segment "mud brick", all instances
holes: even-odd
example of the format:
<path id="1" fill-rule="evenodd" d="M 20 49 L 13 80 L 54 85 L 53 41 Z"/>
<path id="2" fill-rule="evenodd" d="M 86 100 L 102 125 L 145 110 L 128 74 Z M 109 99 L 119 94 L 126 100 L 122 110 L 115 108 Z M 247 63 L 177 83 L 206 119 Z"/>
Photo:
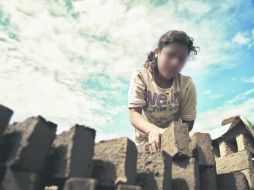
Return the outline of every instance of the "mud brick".
<path id="1" fill-rule="evenodd" d="M 254 153 L 254 141 L 253 137 L 252 137 L 248 134 L 240 133 L 242 134 L 238 134 L 236 137 L 236 139 L 238 151 L 247 150 L 248 150 L 252 153 Z"/>
<path id="2" fill-rule="evenodd" d="M 76 124 L 68 130 L 61 133 L 61 134 L 57 135 L 52 144 L 49 157 L 47 163 L 48 161 L 45 171 L 49 182 L 50 185 L 51 183 L 56 185 L 59 184 L 54 181 L 63 181 L 67 178 L 72 177 L 90 177 L 92 173 L 93 165 L 92 167 L 93 162 L 94 148 L 94 143 L 96 131 L 89 127 L 82 125 Z"/>
<path id="3" fill-rule="evenodd" d="M 248 182 L 247 181 L 245 175 L 240 172 L 231 172 L 233 173 L 219 174 L 217 176 L 217 189 L 220 190 L 249 190 Z"/>
<path id="4" fill-rule="evenodd" d="M 219 143 L 220 156 L 222 157 L 230 154 L 235 153 L 237 148 L 236 145 L 229 141 L 224 140 L 220 142 Z"/>
<path id="5" fill-rule="evenodd" d="M 209 133 L 205 133 L 195 132 L 191 138 L 191 145 L 193 152 L 194 156 L 197 160 L 199 164 L 199 165 L 206 166 L 214 166 L 215 164 L 215 160 L 213 152 L 212 141 Z"/>
<path id="6" fill-rule="evenodd" d="M 0 189 L 3 190 L 36 190 L 38 186 L 38 182 L 39 178 L 38 174 L 28 172 L 18 171 L 11 170 L 10 168 L 5 168 L 7 169 L 1 170 L 1 178 Z M 1 169 L 3 169 L 2 167 Z"/>
<path id="7" fill-rule="evenodd" d="M 186 123 L 182 123 L 178 121 L 172 121 L 169 126 L 162 135 L 161 138 L 161 149 L 165 151 L 172 157 L 190 157 L 192 156 L 192 152 L 190 148 L 190 139 L 189 135 L 188 126 Z"/>
<path id="8" fill-rule="evenodd" d="M 254 190 L 254 170 L 252 169 L 246 169 L 239 171 L 244 174 L 248 182 L 249 188 L 252 190 Z"/>
<path id="9" fill-rule="evenodd" d="M 140 186 L 143 190 L 152 190 L 156 189 L 161 190 L 171 190 L 172 182 L 172 158 L 169 154 L 164 151 L 150 151 L 149 148 L 149 143 L 147 142 L 145 143 L 137 146 L 138 150 L 138 161 L 137 165 L 138 175 L 136 179 L 136 185 Z"/>
<path id="10" fill-rule="evenodd" d="M 96 189 L 97 181 L 96 179 L 88 178 L 74 177 L 72 178 L 68 178 L 70 179 L 66 180 L 64 187 L 64 190 L 94 190 Z"/>
<path id="11" fill-rule="evenodd" d="M 223 157 L 218 158 L 214 159 L 216 160 L 216 169 L 218 174 L 229 173 L 246 169 L 253 169 L 253 166 L 252 157 L 249 151 L 245 150 L 243 151 L 238 151 L 240 152 L 230 154 Z"/>
<path id="12" fill-rule="evenodd" d="M 137 165 L 137 149 L 135 143 L 125 136 L 120 138 L 113 139 L 107 140 L 103 140 L 95 144 L 95 153 L 93 162 L 94 164 L 94 168 L 92 176 L 93 178 L 97 179 L 100 186 L 113 186 L 119 183 L 124 183 L 132 185 L 134 184 L 137 173 L 136 169 Z"/>
<path id="13" fill-rule="evenodd" d="M 10 109 L 0 104 L 0 136 L 1 136 L 3 132 L 6 128 L 8 125 L 12 115 L 13 115 L 13 110 Z"/>
<path id="14" fill-rule="evenodd" d="M 216 167 L 214 166 L 199 166 L 200 182 L 200 189 L 203 190 L 215 190 L 217 189 L 216 172 Z"/>
<path id="15" fill-rule="evenodd" d="M 198 163 L 194 157 L 189 157 L 191 158 L 186 158 L 175 160 L 173 160 L 172 169 L 172 189 L 175 190 L 199 190 L 200 188 L 200 180 Z"/>
<path id="16" fill-rule="evenodd" d="M 0 161 L 5 165 L 15 170 L 21 170 L 29 172 L 36 173 L 40 172 L 44 165 L 51 145 L 55 137 L 57 125 L 51 122 L 47 121 L 40 115 L 36 117 L 31 117 L 27 119 L 23 122 L 16 122 L 8 127 L 3 134 L 3 138 L 1 144 L 1 152 L 5 154 L 0 154 Z"/>
<path id="17" fill-rule="evenodd" d="M 140 186 L 132 185 L 119 184 L 117 187 L 117 190 L 141 190 L 141 187 Z"/>

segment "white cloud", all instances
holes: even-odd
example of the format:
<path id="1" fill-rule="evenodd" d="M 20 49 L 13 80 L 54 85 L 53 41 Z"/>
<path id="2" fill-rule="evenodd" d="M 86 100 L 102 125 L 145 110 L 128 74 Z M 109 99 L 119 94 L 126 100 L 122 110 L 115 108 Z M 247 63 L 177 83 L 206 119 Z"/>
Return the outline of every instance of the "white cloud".
<path id="1" fill-rule="evenodd" d="M 229 100 L 224 103 L 228 104 L 232 104 L 237 103 L 244 100 L 248 99 L 251 94 L 253 94 L 254 96 L 254 88 L 250 89 L 244 92 L 239 94 L 232 99 Z"/>
<path id="2" fill-rule="evenodd" d="M 47 119 L 58 124 L 58 132 L 65 130 L 77 123 L 87 125 L 91 127 L 103 127 L 107 123 L 120 111 L 121 107 L 112 109 L 113 108 L 108 108 L 106 112 L 102 112 L 105 108 L 103 103 L 98 101 L 96 98 L 91 97 L 84 93 L 77 91 L 68 89 L 65 85 L 52 81 L 52 78 L 39 72 L 21 68 L 17 79 L 15 75 L 10 77 L 7 73 L 2 77 L 0 79 L 0 84 L 9 84 L 5 86 L 5 92 L 0 97 L 0 102 L 12 109 L 15 112 L 11 121 L 21 121 L 33 115 L 41 115 Z"/>
<path id="3" fill-rule="evenodd" d="M 246 77 L 242 77 L 240 80 L 247 83 L 254 83 L 254 76 L 247 78 Z"/>
<path id="4" fill-rule="evenodd" d="M 203 95 L 205 95 L 207 98 L 212 99 L 217 99 L 222 97 L 223 95 L 222 94 L 218 94 L 214 93 L 210 90 L 209 89 L 205 91 L 204 90 Z"/>
<path id="5" fill-rule="evenodd" d="M 234 37 L 232 40 L 234 42 L 241 45 L 245 45 L 250 43 L 251 42 L 251 38 L 246 34 L 238 32 Z"/>
<path id="6" fill-rule="evenodd" d="M 181 3 L 179 7 L 180 10 L 183 11 L 190 11 L 192 13 L 196 14 L 200 16 L 208 12 L 212 9 L 212 6 L 209 6 L 209 4 L 204 2 L 194 0 L 190 0 L 188 1 L 181 1 Z"/>
<path id="7" fill-rule="evenodd" d="M 110 97 L 117 100 L 121 95 L 120 90 L 127 86 L 119 78 L 128 80 L 133 70 L 145 61 L 146 55 L 156 45 L 159 38 L 162 34 L 171 29 L 185 30 L 190 36 L 194 37 L 194 44 L 201 47 L 201 50 L 195 58 L 188 63 L 183 72 L 197 76 L 209 73 L 210 67 L 215 65 L 225 68 L 235 65 L 230 62 L 236 56 L 226 52 L 231 51 L 232 45 L 227 39 L 227 19 L 221 19 L 220 14 L 236 5 L 229 3 L 221 3 L 219 8 L 214 3 L 207 4 L 195 1 L 192 5 L 184 1 L 177 4 L 172 1 L 156 7 L 148 2 L 143 3 L 118 1 L 73 1 L 73 8 L 68 8 L 63 1 L 33 1 L 29 0 L 19 1 L 0 1 L 1 9 L 9 21 L 4 30 L 0 30 L 0 54 L 0 83 L 5 92 L 0 94 L 0 102 L 14 110 L 16 119 L 22 119 L 35 114 L 41 114 L 61 126 L 60 131 L 66 129 L 76 123 L 89 125 L 99 130 L 104 127 L 126 107 L 122 104 L 112 106 L 102 98 Z M 85 86 L 83 84 L 101 74 L 108 76 L 111 80 L 105 85 L 105 81 L 100 81 L 105 89 L 95 89 L 99 85 Z M 217 7 L 217 15 L 212 21 L 206 17 L 211 17 L 210 10 Z M 190 18 L 186 13 L 194 14 Z"/>
<path id="8" fill-rule="evenodd" d="M 254 44 L 254 29 L 250 30 L 248 30 L 243 32 L 239 32 L 234 36 L 232 40 L 233 42 L 238 44 L 241 45 L 247 45 L 248 48 L 251 48 Z"/>

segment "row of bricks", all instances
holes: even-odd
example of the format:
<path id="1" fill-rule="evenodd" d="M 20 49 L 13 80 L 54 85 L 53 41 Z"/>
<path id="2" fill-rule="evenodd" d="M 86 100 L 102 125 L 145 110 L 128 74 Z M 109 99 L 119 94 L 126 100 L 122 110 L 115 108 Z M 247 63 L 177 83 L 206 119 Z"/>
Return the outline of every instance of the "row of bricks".
<path id="1" fill-rule="evenodd" d="M 235 126 L 223 139 L 218 141 L 219 142 L 214 143 L 214 149 L 215 157 L 217 158 L 225 156 L 239 151 L 246 150 L 246 149 L 250 151 L 253 155 L 254 153 L 254 141 L 253 137 L 249 133 L 246 128 L 243 127 L 244 123 L 243 125 L 240 121 L 239 125 Z"/>
<path id="2" fill-rule="evenodd" d="M 66 131 L 59 135 L 55 135 L 56 129 L 56 124 L 47 121 L 41 116 L 29 118 L 23 122 L 17 123 L 7 126 L 9 121 L 5 118 L 11 117 L 12 112 L 5 108 L 3 109 L 9 112 L 1 111 L 0 120 L 2 132 L 0 161 L 4 169 L 1 176 L 1 189 L 7 189 L 10 181 L 18 187 L 11 189 L 36 189 L 51 185 L 57 185 L 61 190 L 66 184 L 66 180 L 76 177 L 85 178 L 94 178 L 97 182 L 97 189 L 105 188 L 108 189 L 113 189 L 123 183 L 132 185 L 132 188 L 153 189 L 209 189 L 222 189 L 219 187 L 224 187 L 221 179 L 227 178 L 232 179 L 233 174 L 236 183 L 229 183 L 235 187 L 240 184 L 247 184 L 243 181 L 239 184 L 239 179 L 245 179 L 238 174 L 232 171 L 231 175 L 222 173 L 218 175 L 216 173 L 215 164 L 210 135 L 206 133 L 196 133 L 190 138 L 186 124 L 178 122 L 172 122 L 171 124 L 162 136 L 162 150 L 154 153 L 149 152 L 147 143 L 141 146 L 136 147 L 134 143 L 126 137 L 104 141 L 94 144 L 95 134 L 95 130 L 85 126 L 76 124 L 68 131 Z M 124 186 L 121 188 L 130 188 Z"/>

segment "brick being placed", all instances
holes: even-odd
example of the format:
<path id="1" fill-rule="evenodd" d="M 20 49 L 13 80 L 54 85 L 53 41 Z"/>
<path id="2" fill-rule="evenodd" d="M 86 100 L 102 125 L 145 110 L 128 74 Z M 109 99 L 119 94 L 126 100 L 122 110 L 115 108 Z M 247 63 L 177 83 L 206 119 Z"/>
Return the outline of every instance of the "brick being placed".
<path id="1" fill-rule="evenodd" d="M 0 137 L 1 137 L 3 132 L 6 128 L 8 125 L 11 118 L 13 114 L 13 110 L 12 110 L 5 106 L 0 104 Z"/>
<path id="2" fill-rule="evenodd" d="M 149 143 L 147 142 L 145 143 L 137 146 L 138 150 L 138 155 L 137 170 L 138 174 L 136 180 L 136 185 L 140 186 L 143 190 L 152 190 L 156 189 L 161 190 L 171 190 L 172 184 L 172 158 L 169 154 L 164 151 L 150 151 L 149 148 Z"/>
<path id="3" fill-rule="evenodd" d="M 73 177 L 66 180 L 63 190 L 96 190 L 97 182 L 97 180 L 95 179 L 89 178 Z"/>
<path id="4" fill-rule="evenodd" d="M 162 135 L 161 138 L 161 149 L 168 153 L 171 157 L 176 158 L 187 157 L 191 157 L 192 155 L 192 151 L 190 148 L 190 144 L 191 140 L 189 136 L 188 124 L 177 121 L 174 121 L 170 123 L 170 124 Z"/>
<path id="5" fill-rule="evenodd" d="M 39 175 L 35 173 L 20 171 L 15 171 L 9 168 L 3 167 L 1 170 L 0 189 L 3 190 L 37 190 L 39 183 Z"/>
<path id="6" fill-rule="evenodd" d="M 172 169 L 172 189 L 175 190 L 199 190 L 200 188 L 200 182 L 199 167 L 198 163 L 194 157 L 189 157 L 191 158 L 185 158 L 174 160 L 176 159 L 173 160 Z"/>
<path id="7" fill-rule="evenodd" d="M 64 181 L 68 178 L 73 177 L 82 177 L 86 178 L 91 176 L 93 167 L 93 161 L 92 161 L 94 153 L 94 143 L 96 131 L 92 128 L 81 125 L 76 124 L 67 131 L 62 132 L 61 134 L 57 135 L 52 144 L 46 166 L 43 172 L 44 184 L 49 185 L 63 185 Z"/>
<path id="8" fill-rule="evenodd" d="M 113 187 L 118 184 L 121 183 L 133 185 L 137 174 L 137 149 L 135 143 L 126 137 L 121 137 L 123 138 L 119 138 L 107 140 L 103 140 L 95 144 L 95 152 L 93 160 L 94 166 L 92 177 L 98 180 L 98 186 L 103 187 L 109 187 L 107 188 Z"/>
<path id="9" fill-rule="evenodd" d="M 217 190 L 249 190 L 249 186 L 246 178 L 244 174 L 240 172 L 231 172 L 233 173 L 219 174 L 217 176 Z"/>
<path id="10" fill-rule="evenodd" d="M 51 145 L 55 137 L 57 125 L 51 122 L 47 121 L 41 116 L 31 117 L 22 122 L 16 122 L 11 125 L 9 125 L 3 134 L 1 145 L 1 150 L 0 159 L 0 163 L 15 170 L 28 171 L 26 172 L 38 173 L 41 171 L 45 164 L 46 159 Z"/>

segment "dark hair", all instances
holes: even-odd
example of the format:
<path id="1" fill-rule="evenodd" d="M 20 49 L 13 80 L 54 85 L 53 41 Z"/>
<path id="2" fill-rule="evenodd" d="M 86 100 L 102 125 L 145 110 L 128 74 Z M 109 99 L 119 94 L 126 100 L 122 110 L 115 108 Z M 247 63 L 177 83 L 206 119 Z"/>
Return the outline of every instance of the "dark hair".
<path id="1" fill-rule="evenodd" d="M 188 56 L 192 51 L 196 56 L 197 52 L 197 48 L 198 49 L 200 48 L 195 46 L 193 44 L 193 38 L 188 36 L 184 31 L 172 30 L 170 30 L 161 36 L 158 42 L 158 48 L 160 52 L 166 45 L 173 43 L 178 43 L 186 45 L 188 49 Z M 155 52 L 153 51 L 149 51 L 151 52 L 147 55 L 147 59 L 145 62 L 143 66 L 149 70 L 154 75 L 155 72 L 158 72 L 157 58 L 155 56 Z"/>

